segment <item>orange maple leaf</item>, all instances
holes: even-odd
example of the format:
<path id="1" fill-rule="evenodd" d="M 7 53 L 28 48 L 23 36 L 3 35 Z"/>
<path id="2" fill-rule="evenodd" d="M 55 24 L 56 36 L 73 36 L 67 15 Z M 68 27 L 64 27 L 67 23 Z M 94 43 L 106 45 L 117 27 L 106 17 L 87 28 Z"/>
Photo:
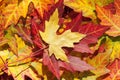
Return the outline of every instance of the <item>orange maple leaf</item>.
<path id="1" fill-rule="evenodd" d="M 0 23 L 1 24 L 6 28 L 7 27 L 11 24 L 16 24 L 21 16 L 24 17 L 26 17 L 26 15 L 28 11 L 28 7 L 31 2 L 33 2 L 33 3 L 35 7 L 38 11 L 41 17 L 43 17 L 44 11 L 48 11 L 48 3 L 50 5 L 54 3 L 54 0 L 23 0 L 20 2 L 17 0 L 13 1 L 15 2 L 11 1 L 9 4 L 9 2 L 5 2 L 8 3 L 7 6 L 1 5 L 0 8 L 1 9 L 0 12 L 1 13 L 0 16 L 0 21 L 3 21 L 1 22 Z M 3 2 L 0 3 L 3 4 L 4 4 L 4 0 Z"/>
<path id="2" fill-rule="evenodd" d="M 119 10 L 120 6 L 120 0 L 115 0 L 114 3 L 114 5 L 108 6 L 107 7 L 109 8 L 96 6 L 96 10 L 98 15 L 97 14 L 98 18 L 101 20 L 101 25 L 110 26 L 110 28 L 106 33 L 111 36 L 114 36 L 115 37 L 120 35 L 120 8 Z M 110 10 L 114 10 L 114 9 L 117 11 L 114 13 Z M 115 6 L 115 8 L 111 8 L 113 6 Z"/>

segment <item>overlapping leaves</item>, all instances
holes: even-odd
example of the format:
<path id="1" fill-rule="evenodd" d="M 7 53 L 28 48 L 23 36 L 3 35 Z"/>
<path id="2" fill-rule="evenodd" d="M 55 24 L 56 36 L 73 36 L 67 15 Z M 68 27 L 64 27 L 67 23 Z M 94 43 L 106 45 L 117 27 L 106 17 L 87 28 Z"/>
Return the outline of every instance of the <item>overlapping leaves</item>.
<path id="1" fill-rule="evenodd" d="M 120 1 L 118 0 L 78 0 L 9 0 L 0 0 L 0 72 L 1 76 L 7 74 L 11 76 L 15 80 L 26 80 L 30 79 L 34 80 L 38 80 L 42 79 L 47 80 L 77 80 L 119 80 L 120 69 L 120 50 L 119 52 L 120 44 L 120 31 L 119 27 L 120 19 L 119 21 L 120 9 L 119 10 Z"/>

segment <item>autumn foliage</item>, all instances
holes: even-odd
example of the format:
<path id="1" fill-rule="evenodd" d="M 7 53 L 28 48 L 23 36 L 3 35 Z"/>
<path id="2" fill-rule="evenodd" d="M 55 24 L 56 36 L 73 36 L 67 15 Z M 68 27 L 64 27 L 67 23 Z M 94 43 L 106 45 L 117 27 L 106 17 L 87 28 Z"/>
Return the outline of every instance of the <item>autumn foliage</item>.
<path id="1" fill-rule="evenodd" d="M 0 0 L 0 80 L 120 80 L 120 0 L 63 0 Z"/>

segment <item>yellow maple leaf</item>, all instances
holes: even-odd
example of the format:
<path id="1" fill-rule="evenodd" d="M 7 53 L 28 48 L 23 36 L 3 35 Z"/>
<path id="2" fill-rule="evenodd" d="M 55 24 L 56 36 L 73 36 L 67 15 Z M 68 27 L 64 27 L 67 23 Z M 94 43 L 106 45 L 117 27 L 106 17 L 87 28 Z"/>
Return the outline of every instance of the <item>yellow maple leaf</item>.
<path id="1" fill-rule="evenodd" d="M 95 0 L 96 4 L 100 6 L 103 6 L 108 5 L 108 4 L 113 2 L 115 0 L 103 0 L 105 1 L 101 0 Z"/>
<path id="2" fill-rule="evenodd" d="M 46 74 L 45 75 L 46 71 L 48 73 L 43 67 L 43 64 L 38 61 L 35 61 L 31 63 L 31 65 L 35 70 L 36 72 L 37 70 L 38 75 L 42 75 L 40 76 L 44 77 L 44 80 L 48 80 L 48 78 Z"/>
<path id="3" fill-rule="evenodd" d="M 77 12 L 81 12 L 82 11 L 83 12 L 83 16 L 93 18 L 91 19 L 96 19 L 95 12 L 94 14 L 95 6 L 94 8 L 95 4 L 93 0 L 65 0 L 64 3 L 65 5 L 73 9 L 73 10 Z"/>
<path id="4" fill-rule="evenodd" d="M 37 74 L 34 72 L 34 69 L 33 69 L 30 67 L 30 65 L 34 66 L 35 68 L 39 69 L 39 75 L 44 76 L 44 78 L 47 78 L 46 75 L 43 75 L 43 73 L 42 73 L 42 63 L 36 62 L 35 60 L 34 62 L 28 62 L 28 63 L 22 64 L 22 62 L 18 62 L 21 63 L 21 64 L 18 64 L 18 65 L 14 65 L 12 64 L 13 65 L 9 64 L 10 61 L 13 61 L 13 62 L 17 61 L 16 57 L 14 60 L 13 57 L 10 56 L 16 56 L 11 52 L 9 50 L 3 50 L 3 51 L 0 51 L 0 74 L 2 74 L 2 72 L 3 70 L 2 69 L 5 69 L 5 68 L 8 69 L 8 74 L 12 74 L 13 78 L 16 80 L 24 80 L 25 75 L 31 78 L 32 80 L 40 80 L 40 77 L 37 76 Z M 7 66 L 5 66 L 6 64 Z M 7 63 L 8 63 L 8 66 Z M 46 80 L 47 80 L 47 79 Z"/>
<path id="5" fill-rule="evenodd" d="M 97 76 L 93 75 L 92 76 L 88 76 L 84 78 L 83 76 L 82 80 L 96 80 Z"/>
<path id="6" fill-rule="evenodd" d="M 16 61 L 16 63 L 18 59 L 17 58 L 19 57 L 16 58 L 14 54 L 8 50 L 2 50 L 4 51 L 0 51 L 0 76 L 3 72 L 2 73 L 3 69 L 8 69 L 8 74 L 12 75 L 15 80 L 24 80 L 25 75 L 29 77 L 33 80 L 40 80 L 40 78 L 42 77 L 38 77 L 38 74 L 41 76 L 42 76 L 46 79 L 44 80 L 47 80 L 47 76 L 45 74 L 43 75 L 42 67 L 42 63 L 34 61 L 35 62 L 31 62 L 23 63 L 25 61 L 17 62 L 20 63 L 16 65 L 12 64 L 11 66 L 11 63 Z M 37 75 L 34 70 L 34 69 L 33 70 L 31 66 L 30 68 L 30 65 L 34 67 L 36 69 L 38 70 L 35 70 L 39 72 L 38 73 Z M 8 66 L 5 66 L 6 65 Z"/>
<path id="7" fill-rule="evenodd" d="M 93 58 L 92 59 L 88 58 L 88 63 L 95 67 L 95 69 L 93 70 L 90 71 L 92 72 L 96 75 L 93 77 L 97 77 L 96 78 L 109 72 L 109 71 L 106 67 L 106 66 L 109 62 L 109 58 L 111 51 L 112 50 L 108 50 L 108 51 L 103 53 L 99 53 L 98 55 Z"/>
<path id="8" fill-rule="evenodd" d="M 120 59 L 120 50 L 119 52 L 120 46 L 120 41 L 118 40 L 115 41 L 111 39 L 108 37 L 105 38 L 107 39 L 105 45 L 106 43 L 109 47 L 109 48 L 105 50 L 111 49 L 112 53 L 111 51 L 110 60 L 111 62 L 115 60 L 116 58 Z M 108 45 L 108 43 L 109 43 L 109 44 Z"/>
<path id="9" fill-rule="evenodd" d="M 10 3 L 6 6 L 2 7 L 2 9 L 0 8 L 1 9 L 0 12 L 1 12 L 0 17 L 3 17 L 1 18 L 0 19 L 4 21 L 3 23 L 2 21 L 2 26 L 3 24 L 5 28 L 9 26 L 11 24 L 16 24 L 21 16 L 26 17 L 26 15 L 28 11 L 28 7 L 30 3 L 30 2 L 34 2 L 33 3 L 35 7 L 38 11 L 41 16 L 43 16 L 44 11 L 47 11 L 48 7 L 48 4 L 52 4 L 53 2 L 53 0 L 52 1 L 48 0 L 22 0 L 18 5 L 18 0 L 13 0 L 15 1 Z"/>
<path id="10" fill-rule="evenodd" d="M 105 1 L 99 0 L 64 0 L 64 4 L 69 7 L 73 9 L 73 10 L 77 12 L 81 12 L 82 10 L 83 16 L 88 17 L 89 17 L 94 20 L 95 18 L 96 20 L 96 15 L 94 11 L 95 9 L 95 4 L 97 4 L 101 6 L 105 5 L 109 3 L 113 2 L 113 0 L 103 0 Z"/>
<path id="11" fill-rule="evenodd" d="M 2 74 L 2 69 L 4 69 L 6 67 L 8 67 L 4 65 L 8 62 L 6 62 L 8 58 L 9 52 L 8 50 L 2 50 L 4 51 L 0 51 L 0 74 Z"/>
<path id="12" fill-rule="evenodd" d="M 30 55 L 31 55 L 32 49 L 28 46 L 26 45 L 22 39 L 23 38 L 21 38 L 16 35 L 15 36 L 17 44 L 18 54 L 17 56 L 15 55 L 11 52 L 7 50 L 3 51 L 0 52 L 0 56 L 1 56 L 3 60 L 0 59 L 0 66 L 4 66 L 0 68 L 6 67 L 5 66 L 5 63 L 2 62 L 4 61 L 4 62 L 7 60 L 6 64 L 7 64 L 8 71 L 9 73 L 7 74 L 12 74 L 13 78 L 16 80 L 24 80 L 25 75 L 29 77 L 33 80 L 40 80 L 40 76 L 39 78 L 36 73 L 34 71 L 30 66 L 31 64 L 33 65 L 38 64 L 38 63 L 36 62 L 32 62 L 32 59 Z M 42 62 L 41 64 L 40 62 L 38 66 L 39 66 L 40 73 L 40 75 L 44 75 L 42 73 L 42 70 L 41 71 L 40 69 L 42 69 Z M 37 65 L 36 66 L 37 68 Z"/>
<path id="13" fill-rule="evenodd" d="M 113 62 L 116 58 L 119 58 L 120 60 L 120 50 L 119 52 L 120 46 L 120 42 L 116 42 L 118 41 L 114 42 L 113 46 L 113 50 L 110 57 Z"/>
<path id="14" fill-rule="evenodd" d="M 96 75 L 93 76 L 97 78 L 103 75 L 105 75 L 105 74 L 110 72 L 109 68 L 108 70 L 106 66 L 108 65 L 110 61 L 110 57 L 113 49 L 111 48 L 113 47 L 111 41 L 108 37 L 103 38 L 105 37 L 102 38 L 105 39 L 106 39 L 105 46 L 104 44 L 105 51 L 101 53 L 97 53 L 99 54 L 97 55 L 91 59 L 92 58 L 88 58 L 87 61 L 88 63 L 95 67 L 95 69 L 90 71 Z"/>
<path id="15" fill-rule="evenodd" d="M 65 54 L 64 49 L 63 51 L 62 47 L 74 47 L 73 43 L 78 42 L 80 41 L 78 40 L 80 40 L 84 37 L 86 36 L 77 32 L 71 32 L 71 30 L 68 30 L 63 33 L 64 34 L 58 35 L 57 36 L 56 32 L 59 28 L 58 22 L 59 22 L 58 14 L 58 10 L 56 9 L 52 16 L 51 15 L 50 20 L 45 22 L 45 31 L 43 32 L 40 31 L 40 34 L 42 38 L 45 42 L 49 44 L 49 55 L 51 56 L 53 53 L 57 59 L 60 59 L 64 61 L 68 61 L 67 56 Z"/>
<path id="16" fill-rule="evenodd" d="M 8 67 L 9 70 L 15 80 L 26 80 L 24 79 L 25 75 L 29 77 L 33 80 L 40 80 L 40 79 L 37 75 L 30 67 L 30 63 L 26 63 L 28 64 L 24 64 L 16 66 L 12 66 Z"/>
<path id="17" fill-rule="evenodd" d="M 11 65 L 16 65 L 29 62 L 32 60 L 30 56 L 32 52 L 32 48 L 26 45 L 22 39 L 23 38 L 21 38 L 16 35 L 15 36 L 17 44 L 17 52 L 18 50 L 17 56 L 13 54 L 14 53 L 9 54 L 9 58 L 10 58 L 8 61 L 8 65 L 10 63 L 9 67 Z"/>

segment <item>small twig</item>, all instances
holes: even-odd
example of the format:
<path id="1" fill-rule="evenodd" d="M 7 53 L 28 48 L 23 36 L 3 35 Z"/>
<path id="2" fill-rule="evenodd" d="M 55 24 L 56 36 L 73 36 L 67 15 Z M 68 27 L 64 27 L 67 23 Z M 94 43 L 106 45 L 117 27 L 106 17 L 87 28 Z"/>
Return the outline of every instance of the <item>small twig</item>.
<path id="1" fill-rule="evenodd" d="M 39 52 L 43 50 L 48 48 L 48 46 L 46 46 L 46 47 L 41 49 L 37 51 L 36 52 L 36 54 L 34 53 L 35 54 L 30 56 L 33 57 L 39 54 L 40 53 L 37 53 L 38 51 Z"/>

